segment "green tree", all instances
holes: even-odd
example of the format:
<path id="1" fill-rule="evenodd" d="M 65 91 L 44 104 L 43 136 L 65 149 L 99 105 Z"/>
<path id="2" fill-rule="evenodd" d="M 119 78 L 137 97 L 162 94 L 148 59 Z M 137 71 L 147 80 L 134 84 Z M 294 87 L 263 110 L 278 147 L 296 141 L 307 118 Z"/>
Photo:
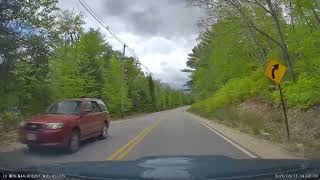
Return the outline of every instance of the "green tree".
<path id="1" fill-rule="evenodd" d="M 168 92 L 171 88 L 161 84 L 145 73 L 140 68 L 141 64 L 135 58 L 118 59 L 122 53 L 113 50 L 99 30 L 90 29 L 84 32 L 82 15 L 71 11 L 60 11 L 57 7 L 57 0 L 2 0 L 0 6 L 0 110 L 0 114 L 13 107 L 19 107 L 26 116 L 37 114 L 43 111 L 50 103 L 59 99 L 82 97 L 93 97 L 100 98 L 106 102 L 111 113 L 117 115 L 121 114 L 121 98 L 124 102 L 125 113 L 140 112 L 149 112 L 169 108 L 168 101 L 162 100 L 168 97 Z M 124 68 L 124 78 L 121 72 Z"/>
<path id="2" fill-rule="evenodd" d="M 203 106 L 210 104 L 218 105 L 218 106 L 241 100 L 249 94 L 256 96 L 261 95 L 265 98 L 271 99 L 271 93 L 276 94 L 276 92 L 262 93 L 254 94 L 264 88 L 268 89 L 269 82 L 260 80 L 259 73 L 263 75 L 263 70 L 269 58 L 276 58 L 288 65 L 291 78 L 287 76 L 285 85 L 287 89 L 288 103 L 292 106 L 307 108 L 320 103 L 320 99 L 313 93 L 319 91 L 317 76 L 319 71 L 319 52 L 317 45 L 319 42 L 319 37 L 318 19 L 320 7 L 318 2 L 309 0 L 297 1 L 278 1 L 264 0 L 258 1 L 238 0 L 216 1 L 186 0 L 192 5 L 198 6 L 206 10 L 211 21 L 210 26 L 206 25 L 207 29 L 203 30 L 199 37 L 199 41 L 190 54 L 187 63 L 188 68 L 182 71 L 189 73 L 191 79 L 188 84 L 196 101 L 204 100 Z M 233 87 L 235 91 L 233 96 L 228 100 L 222 91 L 231 90 Z M 250 85 L 248 81 L 254 79 L 261 82 L 256 88 Z M 248 84 L 248 88 L 241 87 L 234 80 Z M 303 94 L 301 91 L 303 86 L 309 86 Z M 278 97 L 274 95 L 272 97 L 277 101 Z M 214 101 L 205 101 L 209 98 Z M 215 109 L 211 107 L 211 112 Z M 300 93 L 305 95 L 297 95 Z"/>

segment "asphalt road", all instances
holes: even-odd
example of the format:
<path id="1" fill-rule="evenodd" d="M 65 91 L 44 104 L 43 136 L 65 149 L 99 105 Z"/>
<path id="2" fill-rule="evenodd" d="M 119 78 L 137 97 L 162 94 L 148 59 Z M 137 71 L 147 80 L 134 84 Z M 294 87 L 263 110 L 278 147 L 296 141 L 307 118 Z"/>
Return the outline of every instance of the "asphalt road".
<path id="1" fill-rule="evenodd" d="M 51 164 L 71 162 L 92 161 L 121 160 L 133 160 L 139 158 L 148 156 L 185 155 L 222 155 L 234 158 L 241 159 L 250 157 L 238 148 L 228 142 L 220 136 L 194 119 L 185 112 L 185 107 L 167 111 L 154 113 L 128 120 L 112 122 L 110 128 L 108 139 L 102 140 L 93 139 L 87 141 L 82 144 L 81 148 L 77 153 L 69 154 L 62 150 L 47 149 L 34 152 L 29 152 L 27 148 L 19 149 L 7 152 L 0 153 L 0 167 L 11 168 L 18 168 L 41 165 L 42 164 Z"/>

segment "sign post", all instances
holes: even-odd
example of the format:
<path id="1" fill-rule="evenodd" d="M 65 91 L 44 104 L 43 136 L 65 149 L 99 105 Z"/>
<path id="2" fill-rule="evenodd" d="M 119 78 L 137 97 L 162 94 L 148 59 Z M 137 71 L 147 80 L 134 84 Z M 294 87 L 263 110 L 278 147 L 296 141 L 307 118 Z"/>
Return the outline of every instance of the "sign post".
<path id="1" fill-rule="evenodd" d="M 289 141 L 290 139 L 290 135 L 288 121 L 286 109 L 281 86 L 281 81 L 284 76 L 286 72 L 286 66 L 280 63 L 277 60 L 271 59 L 266 69 L 265 74 L 265 75 L 275 83 L 277 84 L 279 89 L 281 101 L 283 111 L 286 125 L 287 137 Z"/>
<path id="2" fill-rule="evenodd" d="M 290 140 L 290 136 L 288 122 L 286 110 L 285 103 L 283 97 L 282 89 L 280 83 L 278 86 L 280 93 L 281 100 L 282 106 L 282 107 L 284 114 L 286 126 L 286 128 L 288 140 Z"/>

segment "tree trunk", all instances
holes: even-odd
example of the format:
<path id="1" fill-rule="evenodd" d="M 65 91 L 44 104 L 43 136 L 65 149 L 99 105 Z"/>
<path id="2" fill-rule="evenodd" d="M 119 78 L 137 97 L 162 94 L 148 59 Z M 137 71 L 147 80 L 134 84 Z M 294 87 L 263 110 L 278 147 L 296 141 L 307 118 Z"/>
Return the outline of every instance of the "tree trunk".
<path id="1" fill-rule="evenodd" d="M 290 14 L 290 21 L 292 29 L 296 28 L 294 27 L 294 23 L 293 10 L 292 3 L 290 0 L 289 4 Z"/>
<path id="2" fill-rule="evenodd" d="M 66 33 L 64 35 L 64 55 L 66 58 L 67 52 L 67 46 Z"/>
<path id="3" fill-rule="evenodd" d="M 300 14 L 305 20 L 309 28 L 310 32 L 313 32 L 313 28 L 314 29 L 316 28 L 310 23 L 306 17 L 306 16 L 303 10 L 301 10 Z"/>
<path id="4" fill-rule="evenodd" d="M 313 14 L 315 17 L 318 23 L 320 24 L 320 18 L 317 14 L 317 12 L 316 12 L 314 7 L 312 4 L 312 10 Z"/>
<path id="5" fill-rule="evenodd" d="M 278 32 L 280 39 L 283 53 L 285 60 L 288 64 L 290 68 L 292 77 L 295 82 L 296 80 L 296 78 L 294 70 L 290 56 L 288 50 L 287 46 L 285 42 L 284 37 L 280 24 L 277 14 L 277 13 L 273 7 L 271 0 L 266 0 L 266 2 L 270 10 L 272 18 L 273 18 L 275 23 L 275 27 Z"/>
<path id="6" fill-rule="evenodd" d="M 229 5 L 230 4 L 236 8 L 239 12 L 244 20 L 248 28 L 248 31 L 250 35 L 253 40 L 255 45 L 256 45 L 259 52 L 258 54 L 261 59 L 261 61 L 265 60 L 267 56 L 267 54 L 265 52 L 263 47 L 257 37 L 255 32 L 253 30 L 251 26 L 252 26 L 252 22 L 249 21 L 246 16 L 244 12 L 242 11 L 240 5 L 239 7 L 239 3 L 238 6 L 236 1 L 229 1 Z"/>

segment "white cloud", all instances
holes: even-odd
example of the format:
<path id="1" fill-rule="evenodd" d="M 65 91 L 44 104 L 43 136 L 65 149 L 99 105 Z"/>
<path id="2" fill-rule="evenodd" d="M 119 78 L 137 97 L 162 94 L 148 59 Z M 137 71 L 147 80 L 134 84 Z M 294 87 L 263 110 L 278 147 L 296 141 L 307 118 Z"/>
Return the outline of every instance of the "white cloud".
<path id="1" fill-rule="evenodd" d="M 198 32 L 197 21 L 201 14 L 198 8 L 186 8 L 183 0 L 164 0 L 160 1 L 156 0 L 148 0 L 148 2 L 140 0 L 135 1 L 121 0 L 87 0 L 85 1 L 96 14 L 105 24 L 109 25 L 114 32 L 133 49 L 138 57 L 140 62 L 148 68 L 156 78 L 177 88 L 181 88 L 188 78 L 187 74 L 180 71 L 186 67 L 185 63 L 187 59 L 187 54 L 191 52 L 192 47 L 195 45 Z M 109 44 L 116 50 L 122 51 L 122 45 L 119 43 L 98 24 L 84 9 L 77 0 L 59 0 L 59 7 L 63 9 L 72 9 L 80 11 L 84 14 L 84 18 L 86 29 L 91 27 L 100 28 Z M 134 55 L 127 51 L 128 56 Z M 126 9 L 126 11 L 119 11 L 122 9 Z M 137 15 L 135 19 L 132 15 Z"/>

